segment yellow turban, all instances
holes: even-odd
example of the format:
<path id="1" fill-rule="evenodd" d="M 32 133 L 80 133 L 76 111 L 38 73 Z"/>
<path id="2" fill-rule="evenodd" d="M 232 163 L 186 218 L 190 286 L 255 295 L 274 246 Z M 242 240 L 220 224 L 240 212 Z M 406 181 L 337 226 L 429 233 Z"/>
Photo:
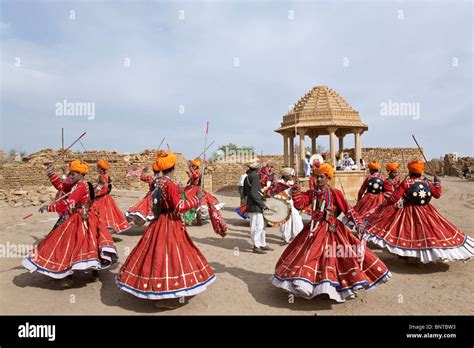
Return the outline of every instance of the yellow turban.
<path id="1" fill-rule="evenodd" d="M 407 166 L 409 171 L 416 174 L 423 174 L 424 170 L 424 162 L 418 161 L 419 160 L 416 160 L 409 162 Z"/>
<path id="2" fill-rule="evenodd" d="M 381 166 L 380 163 L 376 162 L 370 162 L 368 165 L 369 169 L 376 170 L 380 170 Z"/>
<path id="3" fill-rule="evenodd" d="M 157 170 L 160 171 L 166 170 L 171 168 L 175 165 L 176 161 L 176 156 L 171 152 L 163 150 L 158 152 L 155 162 Z"/>
<path id="4" fill-rule="evenodd" d="M 328 163 L 322 163 L 318 166 L 317 164 L 313 166 L 313 171 L 314 175 L 322 174 L 326 174 L 329 178 L 329 179 L 333 179 L 334 177 L 334 170 L 332 166 Z"/>
<path id="5" fill-rule="evenodd" d="M 396 162 L 392 162 L 394 163 L 388 163 L 386 166 L 387 173 L 388 172 L 399 172 L 400 168 L 399 169 L 399 164 Z"/>
<path id="6" fill-rule="evenodd" d="M 85 162 L 83 162 L 79 160 L 75 160 L 71 162 L 70 161 L 69 167 L 70 171 L 75 172 L 82 174 L 84 174 L 88 173 L 89 169 L 89 165 Z"/>
<path id="7" fill-rule="evenodd" d="M 106 160 L 100 159 L 98 161 L 98 166 L 102 169 L 106 171 L 110 169 L 110 165 Z"/>
<path id="8" fill-rule="evenodd" d="M 198 159 L 191 160 L 191 164 L 196 167 L 200 167 L 201 164 L 200 159 L 196 158 Z"/>

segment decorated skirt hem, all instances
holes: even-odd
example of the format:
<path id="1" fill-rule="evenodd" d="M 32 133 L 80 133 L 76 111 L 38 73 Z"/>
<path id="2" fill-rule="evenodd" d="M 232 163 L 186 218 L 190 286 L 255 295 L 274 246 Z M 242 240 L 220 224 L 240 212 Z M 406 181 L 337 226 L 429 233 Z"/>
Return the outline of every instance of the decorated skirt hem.
<path id="1" fill-rule="evenodd" d="M 426 263 L 440 261 L 444 262 L 455 261 L 464 261 L 469 259 L 474 256 L 474 239 L 468 236 L 466 238 L 463 244 L 455 247 L 441 248 L 423 248 L 417 249 L 401 248 L 390 244 L 383 239 L 369 232 L 367 232 L 369 236 L 367 240 L 383 248 L 386 248 L 389 252 L 400 256 L 409 257 L 414 257 L 420 259 L 422 263 Z"/>
<path id="2" fill-rule="evenodd" d="M 152 292 L 145 292 L 131 287 L 120 282 L 116 276 L 115 280 L 116 284 L 120 289 L 140 298 L 152 300 L 158 300 L 165 299 L 178 298 L 192 296 L 196 295 L 207 290 L 207 286 L 214 282 L 217 276 L 213 275 L 209 279 L 204 282 L 198 284 L 191 287 L 174 291 Z"/>
<path id="3" fill-rule="evenodd" d="M 126 217 L 132 216 L 136 216 L 142 219 L 143 221 L 148 222 L 153 220 L 154 219 L 154 215 L 149 215 L 145 217 L 144 215 L 139 212 L 130 212 L 129 211 L 125 212 L 125 214 Z"/>
<path id="4" fill-rule="evenodd" d="M 391 273 L 388 271 L 376 281 L 374 283 L 370 284 L 366 281 L 359 282 L 354 284 L 350 287 L 342 289 L 343 290 L 337 288 L 341 285 L 338 283 L 332 282 L 328 280 L 318 283 L 314 283 L 302 278 L 296 278 L 284 279 L 280 278 L 275 275 L 271 278 L 271 281 L 274 286 L 281 288 L 296 295 L 307 299 L 311 299 L 321 294 L 325 294 L 329 295 L 330 299 L 340 302 L 344 302 L 348 299 L 352 299 L 356 297 L 357 290 L 362 289 L 369 290 L 381 283 L 387 282 L 391 277 Z"/>
<path id="5" fill-rule="evenodd" d="M 74 273 L 74 271 L 92 269 L 100 270 L 105 269 L 109 267 L 118 259 L 117 254 L 114 248 L 110 247 L 105 247 L 100 253 L 102 258 L 108 261 L 105 265 L 101 264 L 100 259 L 92 259 L 80 261 L 72 264 L 72 266 L 65 270 L 60 272 L 51 271 L 40 266 L 31 260 L 30 256 L 24 257 L 22 264 L 30 273 L 37 272 L 45 275 L 55 279 L 62 279 Z"/>

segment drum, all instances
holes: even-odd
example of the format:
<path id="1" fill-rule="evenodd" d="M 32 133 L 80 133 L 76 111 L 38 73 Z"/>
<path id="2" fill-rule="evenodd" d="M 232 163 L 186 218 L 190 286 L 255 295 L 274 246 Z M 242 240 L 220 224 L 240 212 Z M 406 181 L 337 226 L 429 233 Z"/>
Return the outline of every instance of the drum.
<path id="1" fill-rule="evenodd" d="M 265 203 L 269 210 L 264 210 L 263 213 L 264 218 L 269 226 L 276 227 L 280 226 L 288 221 L 291 216 L 291 206 L 284 200 L 277 198 L 268 198 Z"/>

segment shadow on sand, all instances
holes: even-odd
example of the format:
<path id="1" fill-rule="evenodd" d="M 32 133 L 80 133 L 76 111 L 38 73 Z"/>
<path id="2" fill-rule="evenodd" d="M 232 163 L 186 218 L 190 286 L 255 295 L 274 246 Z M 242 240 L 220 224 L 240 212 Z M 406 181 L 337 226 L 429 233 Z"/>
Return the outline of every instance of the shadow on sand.
<path id="1" fill-rule="evenodd" d="M 248 270 L 231 266 L 226 266 L 218 262 L 210 262 L 210 264 L 216 274 L 223 273 L 227 273 L 243 281 L 248 287 L 249 292 L 256 302 L 275 308 L 284 308 L 297 311 L 331 310 L 333 305 L 339 304 L 325 295 L 320 295 L 310 300 L 291 296 L 287 292 L 272 285 L 270 280 L 273 274 L 268 273 L 258 273 Z"/>

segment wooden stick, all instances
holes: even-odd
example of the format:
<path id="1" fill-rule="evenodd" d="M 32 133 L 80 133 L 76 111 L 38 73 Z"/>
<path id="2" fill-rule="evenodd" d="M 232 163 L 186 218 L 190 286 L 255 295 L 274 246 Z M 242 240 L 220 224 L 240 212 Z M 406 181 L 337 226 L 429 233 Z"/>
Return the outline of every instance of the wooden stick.
<path id="1" fill-rule="evenodd" d="M 206 156 L 207 138 L 209 125 L 209 121 L 207 121 L 206 126 L 205 138 L 204 142 L 203 161 L 203 166 L 201 176 L 201 184 L 200 182 L 201 189 L 204 188 L 204 173 L 206 165 Z"/>
<path id="2" fill-rule="evenodd" d="M 157 152 L 159 151 L 162 145 L 165 140 L 165 136 L 160 143 L 158 147 Z"/>
<path id="3" fill-rule="evenodd" d="M 68 150 L 75 144 L 83 137 L 86 135 L 86 132 L 83 132 L 71 145 L 64 150 L 64 153 Z M 50 165 L 54 164 L 56 161 L 60 159 L 63 155 L 60 156 L 53 160 L 51 164 Z"/>
<path id="4" fill-rule="evenodd" d="M 417 141 L 414 135 L 412 135 L 413 138 L 425 162 L 428 166 L 432 174 L 432 175 L 436 176 L 436 172 L 433 169 L 430 164 L 427 160 L 425 156 L 423 151 Z"/>
<path id="5" fill-rule="evenodd" d="M 214 143 L 216 141 L 212 141 L 207 147 L 204 151 L 203 151 L 197 156 L 195 157 L 198 158 L 205 153 L 205 151 L 209 149 Z"/>

